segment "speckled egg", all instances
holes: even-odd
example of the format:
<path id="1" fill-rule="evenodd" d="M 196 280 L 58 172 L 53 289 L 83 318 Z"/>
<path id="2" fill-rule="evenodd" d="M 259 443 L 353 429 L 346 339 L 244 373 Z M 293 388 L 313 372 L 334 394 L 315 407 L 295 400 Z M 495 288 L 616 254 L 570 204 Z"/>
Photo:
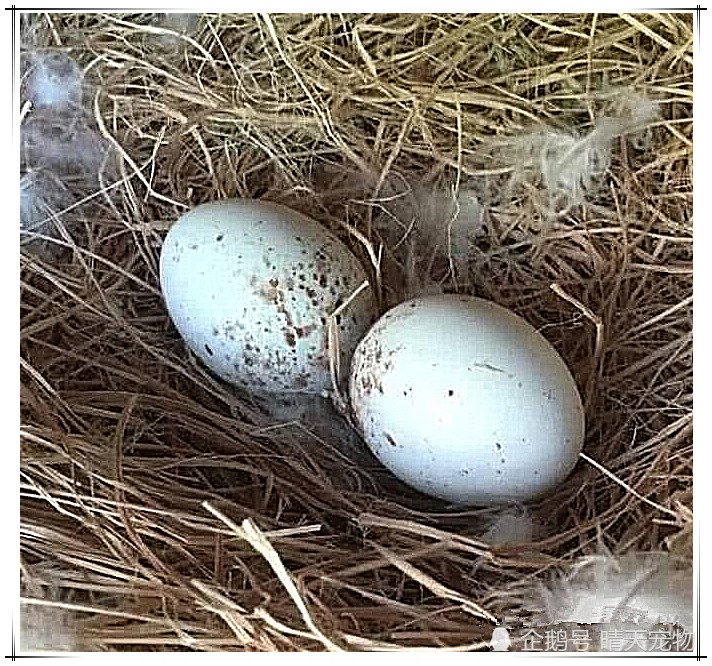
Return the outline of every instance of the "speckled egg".
<path id="1" fill-rule="evenodd" d="M 384 465 L 402 480 L 424 493 L 458 504 L 496 504 L 513 501 L 525 501 L 550 492 L 572 471 L 582 447 L 584 436 L 584 412 L 576 383 L 560 355 L 530 324 L 507 309 L 483 299 L 457 295 L 440 295 L 417 298 L 397 305 L 378 320 L 359 343 L 353 357 L 348 387 L 354 416 L 367 444 Z"/>
<path id="2" fill-rule="evenodd" d="M 188 346 L 217 376 L 255 392 L 287 392 L 320 393 L 331 387 L 325 329 L 327 319 L 367 278 L 366 272 L 344 243 L 320 224 L 306 216 L 277 203 L 246 199 L 229 199 L 202 204 L 181 216 L 166 235 L 160 257 L 160 283 L 169 315 Z M 364 289 L 337 316 L 341 367 L 347 368 L 355 346 L 374 319 L 375 307 L 370 289 Z"/>

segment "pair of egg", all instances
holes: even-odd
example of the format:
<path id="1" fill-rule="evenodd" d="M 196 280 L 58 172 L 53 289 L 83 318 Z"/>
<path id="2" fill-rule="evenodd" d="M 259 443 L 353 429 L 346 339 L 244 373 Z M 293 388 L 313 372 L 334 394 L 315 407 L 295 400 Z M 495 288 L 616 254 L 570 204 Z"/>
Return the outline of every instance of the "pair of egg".
<path id="1" fill-rule="evenodd" d="M 330 355 L 337 355 L 341 368 L 349 368 L 348 388 L 354 419 L 371 451 L 393 474 L 424 493 L 463 505 L 525 501 L 551 492 L 572 470 L 583 445 L 584 413 L 576 384 L 561 357 L 531 325 L 502 306 L 471 296 L 443 295 L 417 298 L 401 303 L 378 318 L 371 290 L 357 290 L 368 278 L 366 271 L 343 242 L 317 222 L 282 205 L 257 200 L 233 199 L 202 204 L 182 216 L 169 230 L 161 251 L 160 280 L 168 313 L 186 344 L 218 377 L 258 394 L 295 393 L 325 394 L 332 386 Z M 338 327 L 338 349 L 328 350 L 327 324 L 333 320 Z"/>

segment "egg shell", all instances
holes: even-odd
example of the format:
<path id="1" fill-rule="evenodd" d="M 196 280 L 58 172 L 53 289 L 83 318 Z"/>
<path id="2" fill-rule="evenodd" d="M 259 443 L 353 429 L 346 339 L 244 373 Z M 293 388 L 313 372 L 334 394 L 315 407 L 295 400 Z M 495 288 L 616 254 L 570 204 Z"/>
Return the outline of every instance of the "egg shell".
<path id="1" fill-rule="evenodd" d="M 575 381 L 559 354 L 530 324 L 507 309 L 483 299 L 458 295 L 440 295 L 417 298 L 397 305 L 378 320 L 359 343 L 353 357 L 348 387 L 354 416 L 367 444 L 386 467 L 415 489 L 457 504 L 496 504 L 530 499 L 552 491 L 572 471 L 582 447 L 584 436 L 584 411 Z"/>
<path id="2" fill-rule="evenodd" d="M 325 347 L 325 327 L 328 316 L 368 278 L 365 269 L 342 241 L 311 218 L 277 203 L 249 199 L 229 199 L 202 204 L 182 215 L 168 232 L 161 251 L 160 266 L 161 286 L 169 315 L 188 346 L 217 376 L 257 393 L 286 392 L 321 393 L 331 387 L 328 353 Z M 376 308 L 369 288 L 358 294 L 337 318 L 341 367 L 347 369 L 356 344 L 373 321 Z"/>

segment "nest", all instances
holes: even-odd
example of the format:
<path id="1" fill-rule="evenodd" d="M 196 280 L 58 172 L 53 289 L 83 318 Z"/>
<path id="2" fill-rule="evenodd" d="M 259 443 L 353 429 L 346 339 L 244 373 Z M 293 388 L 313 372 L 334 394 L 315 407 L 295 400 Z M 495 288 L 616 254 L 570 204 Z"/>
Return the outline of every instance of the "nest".
<path id="1" fill-rule="evenodd" d="M 692 19 L 690 14 L 583 15 L 292 14 L 288 15 L 27 14 L 22 16 L 21 481 L 21 577 L 23 610 L 61 611 L 73 649 L 289 651 L 325 650 L 486 649 L 498 621 L 525 621 L 528 593 L 564 564 L 599 552 L 665 551 L 692 559 Z M 588 416 L 584 457 L 554 494 L 523 508 L 535 526 L 525 535 L 491 538 L 499 509 L 453 507 L 405 488 L 349 438 L 343 423 L 317 428 L 308 418 L 276 419 L 247 394 L 216 379 L 190 354 L 167 317 L 158 282 L 158 259 L 164 233 L 183 211 L 201 202 L 228 197 L 258 197 L 287 204 L 335 230 L 379 279 L 384 309 L 413 294 L 455 291 L 495 300 L 533 323 L 566 360 L 580 387 Z M 48 82 L 47 62 L 77 63 L 59 68 L 63 97 L 37 91 Z"/>

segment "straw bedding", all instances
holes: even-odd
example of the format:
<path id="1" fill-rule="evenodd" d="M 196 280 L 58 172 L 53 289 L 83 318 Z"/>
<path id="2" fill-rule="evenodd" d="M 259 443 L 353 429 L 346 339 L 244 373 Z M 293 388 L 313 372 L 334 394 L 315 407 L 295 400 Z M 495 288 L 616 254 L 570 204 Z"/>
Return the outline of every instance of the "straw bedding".
<path id="1" fill-rule="evenodd" d="M 21 453 L 21 586 L 28 626 L 55 635 L 46 647 L 89 650 L 485 650 L 497 622 L 524 623 L 533 593 L 554 572 L 588 554 L 663 550 L 692 561 L 692 16 L 684 14 L 450 15 L 398 14 L 258 15 L 58 14 L 22 15 Z M 585 457 L 554 495 L 511 513 L 500 509 L 451 507 L 410 490 L 386 473 L 327 401 L 285 418 L 214 377 L 189 354 L 164 311 L 157 275 L 162 236 L 182 211 L 203 201 L 234 196 L 267 198 L 307 213 L 341 236 L 371 273 L 385 308 L 415 294 L 458 291 L 491 299 L 527 318 L 569 363 L 588 413 Z M 501 516 L 523 518 L 524 528 L 501 532 Z"/>

